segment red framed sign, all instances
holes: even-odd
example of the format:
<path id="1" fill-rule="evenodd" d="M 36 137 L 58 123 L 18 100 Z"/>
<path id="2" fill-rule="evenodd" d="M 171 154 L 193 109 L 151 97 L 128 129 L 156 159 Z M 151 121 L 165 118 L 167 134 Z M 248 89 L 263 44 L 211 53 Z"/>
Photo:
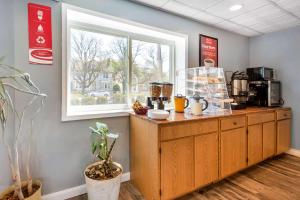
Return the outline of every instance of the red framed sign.
<path id="1" fill-rule="evenodd" d="M 28 3 L 28 18 L 29 52 L 29 63 L 34 64 L 46 64 L 48 65 L 53 63 L 52 42 L 52 34 L 51 11 L 51 7 L 46 6 L 32 3 Z"/>
<path id="2" fill-rule="evenodd" d="M 214 67 L 218 67 L 218 40 L 219 39 L 208 36 L 200 34 L 199 45 L 199 54 L 200 52 L 199 58 L 199 62 L 200 66 Z"/>

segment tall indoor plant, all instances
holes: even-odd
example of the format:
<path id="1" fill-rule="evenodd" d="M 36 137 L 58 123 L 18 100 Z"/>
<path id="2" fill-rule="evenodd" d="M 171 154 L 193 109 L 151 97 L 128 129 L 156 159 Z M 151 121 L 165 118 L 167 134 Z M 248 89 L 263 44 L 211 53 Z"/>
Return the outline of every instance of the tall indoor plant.
<path id="1" fill-rule="evenodd" d="M 34 122 L 44 103 L 46 98 L 46 94 L 43 94 L 31 79 L 29 74 L 9 65 L 2 64 L 0 59 L 0 112 L 1 134 L 0 142 L 6 147 L 12 178 L 13 185 L 0 194 L 0 200 L 5 199 L 17 199 L 22 200 L 26 199 L 30 200 L 35 199 L 41 199 L 41 182 L 37 180 L 33 181 L 30 168 L 31 152 L 31 142 L 32 144 Z M 14 104 L 12 96 L 18 95 L 18 93 L 26 95 L 26 100 L 23 101 L 24 105 L 18 105 L 18 109 Z M 21 136 L 27 140 L 22 140 L 22 145 L 27 147 L 26 151 L 20 152 L 20 140 Z M 23 129 L 25 120 L 29 120 L 29 131 Z M 26 175 L 26 181 L 22 181 L 21 175 L 21 171 L 25 171 Z M 15 128 L 10 127 L 10 131 L 7 127 L 9 121 L 11 119 Z M 21 166 L 21 160 L 25 160 L 25 166 Z M 28 141 L 28 143 L 24 143 L 23 141 Z"/>
<path id="2" fill-rule="evenodd" d="M 109 130 L 106 124 L 98 122 L 96 122 L 96 128 L 90 127 L 92 134 L 92 152 L 96 157 L 99 161 L 94 163 L 90 165 L 86 168 L 84 173 L 86 181 L 86 185 L 88 193 L 89 200 L 97 200 L 101 199 L 110 200 L 118 200 L 122 173 L 123 170 L 121 165 L 117 163 L 112 161 L 111 157 L 111 153 L 118 137 L 118 135 L 116 134 L 109 133 Z M 109 147 L 108 141 L 110 137 L 113 141 Z"/>

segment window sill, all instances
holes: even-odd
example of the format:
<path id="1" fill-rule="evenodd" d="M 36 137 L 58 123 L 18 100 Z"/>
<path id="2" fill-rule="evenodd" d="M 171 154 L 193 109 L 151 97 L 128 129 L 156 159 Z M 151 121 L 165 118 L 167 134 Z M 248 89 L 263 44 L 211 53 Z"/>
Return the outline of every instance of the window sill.
<path id="1" fill-rule="evenodd" d="M 70 115 L 64 115 L 62 116 L 62 120 L 63 122 L 72 121 L 85 120 L 92 119 L 107 118 L 120 117 L 129 116 L 129 112 L 131 112 L 131 110 L 129 109 L 127 110 L 121 110 L 107 111 L 91 113 L 78 113 Z"/>

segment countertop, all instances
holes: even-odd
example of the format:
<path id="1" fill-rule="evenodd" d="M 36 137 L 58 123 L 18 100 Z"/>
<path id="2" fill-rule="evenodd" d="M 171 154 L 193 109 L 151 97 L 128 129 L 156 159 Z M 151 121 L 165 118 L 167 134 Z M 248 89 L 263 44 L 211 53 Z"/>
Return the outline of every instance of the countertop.
<path id="1" fill-rule="evenodd" d="M 233 116 L 245 115 L 246 114 L 261 112 L 273 111 L 283 109 L 291 109 L 287 107 L 276 107 L 272 108 L 266 107 L 252 107 L 248 108 L 239 110 L 232 110 L 232 113 L 217 114 L 209 115 L 205 114 L 200 116 L 196 116 L 186 113 L 177 113 L 172 110 L 169 117 L 165 120 L 156 120 L 148 118 L 146 115 L 138 115 L 133 112 L 130 113 L 131 116 L 137 117 L 155 124 L 166 124 L 183 122 L 188 121 L 202 120 L 214 118 L 219 118 Z"/>

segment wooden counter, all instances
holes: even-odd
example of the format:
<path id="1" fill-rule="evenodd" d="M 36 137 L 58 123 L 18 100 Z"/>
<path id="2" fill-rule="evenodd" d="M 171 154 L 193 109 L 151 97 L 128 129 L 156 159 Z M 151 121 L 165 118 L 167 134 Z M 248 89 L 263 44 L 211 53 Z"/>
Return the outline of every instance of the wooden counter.
<path id="1" fill-rule="evenodd" d="M 288 150 L 290 145 L 290 132 L 291 108 L 247 108 L 249 109 L 235 111 L 231 114 L 194 116 L 187 114 L 176 113 L 172 112 L 167 120 L 154 120 L 150 119 L 146 116 L 131 114 L 130 119 L 130 128 L 131 134 L 130 138 L 131 166 L 131 180 L 147 200 L 173 199 L 212 183 L 218 181 L 239 171 L 266 159 L 284 152 Z"/>
<path id="2" fill-rule="evenodd" d="M 136 115 L 134 112 L 130 113 L 131 115 L 148 121 L 152 123 L 159 124 L 166 124 L 182 122 L 205 119 L 218 118 L 233 116 L 243 115 L 251 113 L 265 112 L 269 111 L 282 110 L 291 109 L 289 108 L 274 108 L 256 107 L 250 107 L 252 108 L 248 108 L 240 110 L 234 110 L 233 109 L 232 114 L 209 115 L 195 116 L 194 115 L 179 113 L 172 111 L 168 119 L 164 120 L 154 120 L 149 118 L 145 115 Z"/>

